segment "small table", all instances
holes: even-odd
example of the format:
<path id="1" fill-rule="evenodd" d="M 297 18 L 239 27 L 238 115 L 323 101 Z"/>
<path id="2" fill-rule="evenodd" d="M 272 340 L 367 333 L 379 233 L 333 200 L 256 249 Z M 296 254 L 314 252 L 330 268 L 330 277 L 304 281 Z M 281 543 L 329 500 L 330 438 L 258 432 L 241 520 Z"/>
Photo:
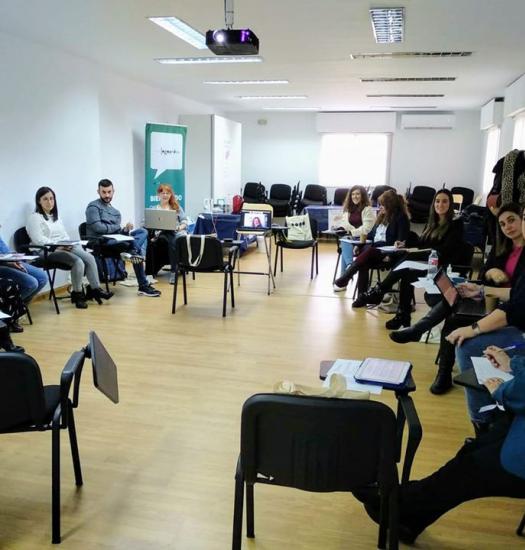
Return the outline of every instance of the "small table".
<path id="1" fill-rule="evenodd" d="M 267 294 L 270 295 L 271 291 L 271 283 L 274 289 L 276 287 L 271 264 L 271 258 L 272 238 L 273 232 L 271 227 L 270 229 L 264 230 L 237 231 L 237 235 L 241 237 L 248 237 L 254 235 L 256 239 L 257 235 L 263 237 L 268 266 L 268 270 L 260 272 L 256 271 L 240 271 L 240 257 L 237 271 L 236 271 L 238 278 L 238 285 L 240 285 L 240 274 L 263 275 L 268 277 L 268 287 Z"/>
<path id="2" fill-rule="evenodd" d="M 415 454 L 422 438 L 422 429 L 416 409 L 412 399 L 409 394 L 416 390 L 416 386 L 411 372 L 410 372 L 403 387 L 395 390 L 394 391 L 397 401 L 397 462 L 401 457 L 402 440 L 405 422 L 408 426 L 408 436 L 402 473 L 401 482 L 405 483 L 409 481 L 410 472 Z M 335 361 L 331 360 L 320 361 L 319 376 L 321 380 L 325 380 L 328 372 Z M 393 391 L 385 388 L 386 391 Z"/>
<path id="3" fill-rule="evenodd" d="M 237 235 L 236 230 L 240 223 L 240 215 L 236 214 L 221 214 L 201 213 L 197 218 L 193 232 L 195 235 L 216 233 L 218 239 L 236 239 Z M 256 240 L 245 235 L 240 241 L 242 241 L 240 245 L 241 252 L 243 252 L 248 248 L 248 244 Z"/>

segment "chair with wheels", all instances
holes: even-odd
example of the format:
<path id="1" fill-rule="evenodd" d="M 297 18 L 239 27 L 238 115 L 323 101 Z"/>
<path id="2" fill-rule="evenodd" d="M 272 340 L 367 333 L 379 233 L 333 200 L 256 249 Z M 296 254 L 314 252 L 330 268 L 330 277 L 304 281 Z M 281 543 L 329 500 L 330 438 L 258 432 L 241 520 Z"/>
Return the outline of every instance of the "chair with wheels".
<path id="1" fill-rule="evenodd" d="M 53 301 L 56 313 L 60 315 L 60 310 L 58 304 L 59 297 L 56 296 L 54 285 L 57 270 L 71 271 L 71 266 L 48 258 L 48 254 L 56 247 L 50 246 L 40 246 L 32 245 L 28 234 L 25 227 L 21 227 L 15 231 L 13 238 L 15 250 L 20 253 L 26 253 L 31 252 L 31 249 L 42 251 L 44 255 L 32 262 L 33 266 L 41 268 L 45 271 L 48 278 L 48 282 L 50 289 L 48 299 Z"/>
<path id="2" fill-rule="evenodd" d="M 230 292 L 231 300 L 231 307 L 235 308 L 233 274 L 239 250 L 238 246 L 229 246 L 228 259 L 224 260 L 223 246 L 220 240 L 214 237 L 202 235 L 189 235 L 175 239 L 175 246 L 178 263 L 175 275 L 172 308 L 172 314 L 175 314 L 178 284 L 178 280 L 182 275 L 184 304 L 187 305 L 186 273 L 220 273 L 224 274 L 222 317 L 226 316 L 227 293 Z"/>
<path id="3" fill-rule="evenodd" d="M 254 487 L 256 483 L 295 488 L 312 492 L 355 491 L 377 483 L 381 497 L 381 505 L 378 548 L 386 548 L 387 536 L 390 549 L 398 549 L 398 476 L 396 462 L 400 457 L 399 437 L 399 420 L 389 407 L 379 402 L 270 394 L 258 394 L 249 398 L 242 407 L 240 453 L 236 467 L 232 549 L 240 550 L 242 543 L 242 524 L 245 489 L 246 493 L 246 515 L 247 537 L 254 538 Z M 407 480 L 416 445 L 409 460 L 408 451 L 403 474 Z"/>
<path id="4" fill-rule="evenodd" d="M 312 239 L 300 240 L 291 239 L 286 230 L 281 230 L 276 233 L 276 251 L 273 274 L 275 276 L 277 268 L 278 257 L 280 254 L 280 271 L 283 272 L 283 249 L 297 250 L 310 248 L 312 249 L 311 260 L 311 271 L 310 278 L 313 279 L 314 273 L 314 261 L 315 265 L 316 275 L 318 275 L 318 227 L 317 222 L 311 215 L 305 214 L 300 218 L 304 218 L 304 222 L 300 223 L 309 223 Z"/>
<path id="5" fill-rule="evenodd" d="M 292 190 L 291 186 L 286 184 L 276 183 L 271 186 L 268 202 L 273 208 L 273 214 L 277 217 L 284 217 L 290 215 L 290 203 L 292 194 Z"/>

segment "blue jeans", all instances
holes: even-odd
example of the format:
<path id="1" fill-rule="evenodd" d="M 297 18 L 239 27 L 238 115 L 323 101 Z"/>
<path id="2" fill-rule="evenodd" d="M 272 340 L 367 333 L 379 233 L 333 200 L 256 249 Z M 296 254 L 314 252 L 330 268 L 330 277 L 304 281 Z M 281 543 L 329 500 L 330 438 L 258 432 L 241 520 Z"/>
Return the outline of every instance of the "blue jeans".
<path id="1" fill-rule="evenodd" d="M 514 327 L 506 327 L 501 329 L 487 333 L 482 334 L 474 338 L 468 339 L 460 346 L 456 346 L 456 358 L 461 372 L 473 367 L 471 357 L 478 357 L 483 356 L 483 351 L 490 345 L 497 346 L 503 348 L 523 340 L 524 336 L 522 331 Z M 486 423 L 492 421 L 493 411 L 489 411 L 482 413 L 478 412 L 480 408 L 487 405 L 494 404 L 494 401 L 488 392 L 465 388 L 468 409 L 471 420 L 475 422 Z M 521 355 L 525 354 L 524 348 L 520 348 L 508 352 L 509 356 L 516 355 Z"/>
<path id="2" fill-rule="evenodd" d="M 18 284 L 20 288 L 22 300 L 27 303 L 47 284 L 48 280 L 46 273 L 42 270 L 24 262 L 22 263 L 27 272 L 8 266 L 0 266 L 0 278 L 9 278 Z"/>
<path id="3" fill-rule="evenodd" d="M 134 251 L 144 257 L 146 257 L 148 237 L 148 231 L 144 228 L 139 228 L 130 232 L 130 236 L 134 237 Z"/>
<path id="4" fill-rule="evenodd" d="M 353 245 L 346 241 L 342 240 L 340 241 L 341 253 L 341 266 L 340 275 L 342 276 L 346 270 L 348 266 L 352 264 L 353 260 Z"/>

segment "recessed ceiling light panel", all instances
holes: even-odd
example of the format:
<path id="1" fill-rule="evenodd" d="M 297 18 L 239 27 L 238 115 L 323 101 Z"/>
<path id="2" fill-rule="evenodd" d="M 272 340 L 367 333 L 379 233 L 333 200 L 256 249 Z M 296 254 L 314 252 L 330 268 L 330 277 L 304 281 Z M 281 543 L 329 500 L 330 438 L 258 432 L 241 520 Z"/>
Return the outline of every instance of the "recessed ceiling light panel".
<path id="1" fill-rule="evenodd" d="M 215 56 L 213 57 L 191 57 L 169 58 L 159 58 L 155 59 L 158 63 L 165 64 L 203 64 L 226 63 L 247 63 L 262 62 L 263 58 L 259 56 Z"/>
<path id="2" fill-rule="evenodd" d="M 383 77 L 379 78 L 363 78 L 359 80 L 364 83 L 381 82 L 444 82 L 455 81 L 457 77 Z"/>
<path id="3" fill-rule="evenodd" d="M 365 59 L 406 58 L 411 58 L 434 57 L 438 58 L 455 57 L 470 57 L 474 52 L 462 51 L 455 51 L 453 52 L 393 52 L 371 53 L 362 53 L 350 54 L 350 58 L 354 60 L 361 59 Z"/>
<path id="4" fill-rule="evenodd" d="M 270 111 L 320 111 L 320 108 L 314 107 L 264 107 L 263 110 Z"/>
<path id="5" fill-rule="evenodd" d="M 205 36 L 201 33 L 177 17 L 171 16 L 162 16 L 160 17 L 149 17 L 148 19 L 159 26 L 190 44 L 198 49 L 207 49 Z"/>
<path id="6" fill-rule="evenodd" d="M 398 98 L 428 98 L 430 97 L 435 98 L 440 97 L 444 97 L 444 94 L 367 94 L 366 97 L 373 98 L 383 98 L 388 97 L 393 98 L 391 97 Z"/>
<path id="7" fill-rule="evenodd" d="M 272 95 L 268 96 L 260 95 L 258 96 L 238 96 L 239 99 L 246 100 L 279 100 L 300 99 L 305 99 L 308 97 L 305 95 Z"/>
<path id="8" fill-rule="evenodd" d="M 401 43 L 404 39 L 404 8 L 373 8 L 369 10 L 375 39 L 377 43 Z"/>

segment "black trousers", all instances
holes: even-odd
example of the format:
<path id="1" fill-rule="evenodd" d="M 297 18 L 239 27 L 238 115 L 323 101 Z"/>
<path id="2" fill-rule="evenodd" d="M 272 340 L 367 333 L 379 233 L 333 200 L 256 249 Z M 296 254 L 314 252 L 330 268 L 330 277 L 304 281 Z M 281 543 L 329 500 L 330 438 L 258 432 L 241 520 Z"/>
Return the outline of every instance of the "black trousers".
<path id="1" fill-rule="evenodd" d="M 400 497 L 401 523 L 416 530 L 422 530 L 450 510 L 464 502 L 484 497 L 502 497 L 525 498 L 525 480 L 504 470 L 500 462 L 500 453 L 511 419 L 505 416 L 498 421 L 489 431 L 461 448 L 455 457 L 431 475 L 418 481 L 412 481 L 401 488 Z"/>

